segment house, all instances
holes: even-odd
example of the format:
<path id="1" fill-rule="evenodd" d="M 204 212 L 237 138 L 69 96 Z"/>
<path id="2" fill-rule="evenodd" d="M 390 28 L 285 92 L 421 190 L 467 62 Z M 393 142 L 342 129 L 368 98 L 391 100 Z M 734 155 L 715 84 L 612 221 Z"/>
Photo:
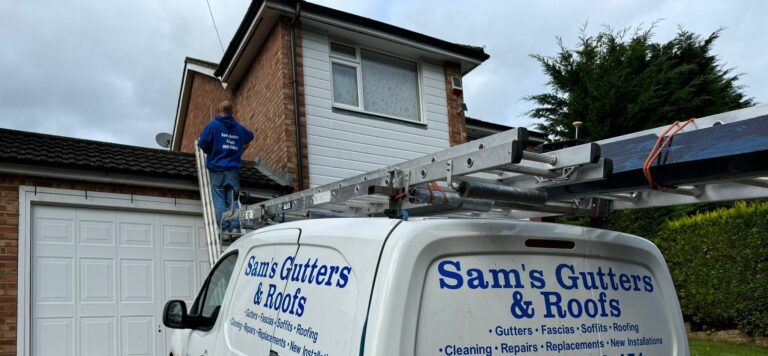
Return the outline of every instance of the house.
<path id="1" fill-rule="evenodd" d="M 165 301 L 174 298 L 192 302 L 209 269 L 208 255 L 198 191 L 195 157 L 190 154 L 4 129 L 0 130 L 0 210 L 0 355 L 161 355 L 164 351 L 167 334 L 159 318 Z M 289 187 L 265 174 L 258 167 L 246 166 L 241 176 L 243 186 L 252 193 L 266 198 L 283 194 Z"/>
<path id="2" fill-rule="evenodd" d="M 466 132 L 461 78 L 489 58 L 482 48 L 456 44 L 370 19 L 303 1 L 287 0 L 253 1 L 219 64 L 186 58 L 172 144 L 173 151 L 192 152 L 196 139 L 219 101 L 226 99 L 234 102 L 234 116 L 256 134 L 256 140 L 245 153 L 244 159 L 259 158 L 276 171 L 292 174 L 294 189 L 318 186 L 466 142 Z"/>
<path id="3" fill-rule="evenodd" d="M 186 58 L 170 151 L 0 129 L 0 247 L 0 355 L 161 355 L 169 335 L 159 319 L 164 301 L 177 298 L 191 302 L 208 267 L 193 151 L 195 140 L 221 100 L 232 100 L 236 117 L 258 136 L 243 157 L 258 164 L 244 168 L 241 177 L 243 187 L 264 198 L 323 184 L 466 142 L 476 131 L 485 134 L 504 127 L 480 121 L 467 125 L 463 109 L 462 77 L 489 58 L 481 48 L 456 44 L 359 16 L 302 1 L 288 0 L 253 1 L 219 64 Z"/>

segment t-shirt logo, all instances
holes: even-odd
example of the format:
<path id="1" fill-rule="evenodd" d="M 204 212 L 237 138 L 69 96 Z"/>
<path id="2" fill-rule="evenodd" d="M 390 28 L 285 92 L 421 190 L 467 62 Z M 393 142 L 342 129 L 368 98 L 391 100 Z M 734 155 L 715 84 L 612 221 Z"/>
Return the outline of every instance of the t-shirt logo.
<path id="1" fill-rule="evenodd" d="M 225 150 L 229 150 L 238 151 L 240 150 L 239 146 L 237 145 L 237 141 L 240 137 L 237 135 L 225 133 L 221 133 L 221 137 L 226 141 L 222 143 L 221 149 Z"/>

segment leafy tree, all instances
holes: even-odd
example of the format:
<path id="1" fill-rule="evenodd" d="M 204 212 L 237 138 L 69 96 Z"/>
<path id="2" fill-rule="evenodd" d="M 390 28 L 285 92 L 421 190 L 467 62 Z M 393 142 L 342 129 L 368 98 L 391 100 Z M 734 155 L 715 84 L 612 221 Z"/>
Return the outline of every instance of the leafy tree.
<path id="1" fill-rule="evenodd" d="M 737 83 L 739 76 L 724 66 L 711 51 L 722 30 L 703 37 L 680 28 L 674 38 L 666 43 L 653 43 L 653 26 L 647 30 L 639 29 L 630 34 L 628 30 L 614 31 L 607 27 L 595 36 L 589 36 L 582 27 L 577 47 L 569 49 L 559 39 L 560 51 L 554 56 L 533 55 L 548 76 L 551 92 L 526 97 L 538 106 L 528 113 L 539 121 L 537 128 L 556 141 L 573 137 L 572 121 L 583 121 L 580 138 L 592 141 L 670 124 L 676 120 L 706 116 L 753 105 L 753 100 L 742 93 L 743 87 Z M 678 291 L 685 318 L 700 327 L 715 328 L 737 327 L 751 334 L 768 335 L 766 299 L 768 288 L 764 288 L 768 269 L 766 259 L 765 218 L 768 206 L 762 202 L 751 206 L 738 203 L 730 210 L 728 202 L 622 211 L 612 215 L 607 220 L 559 218 L 559 222 L 597 225 L 646 237 L 657 243 L 666 257 Z"/>
<path id="2" fill-rule="evenodd" d="M 581 29 L 578 45 L 573 49 L 567 48 L 558 37 L 560 51 L 556 56 L 531 55 L 541 64 L 552 91 L 526 97 L 539 106 L 528 113 L 534 118 L 540 120 L 536 128 L 556 140 L 573 138 L 572 122 L 581 120 L 584 124 L 580 131 L 580 138 L 592 141 L 665 125 L 693 117 L 700 117 L 753 105 L 753 100 L 742 93 L 743 86 L 736 83 L 740 76 L 724 66 L 712 52 L 712 46 L 721 34 L 722 28 L 705 37 L 680 28 L 674 38 L 666 43 L 653 42 L 653 26 L 646 30 L 638 28 L 630 36 L 628 29 L 616 31 L 606 27 L 595 36 L 587 35 L 585 26 Z"/>
<path id="3" fill-rule="evenodd" d="M 722 28 L 705 37 L 680 28 L 674 38 L 666 43 L 653 42 L 653 24 L 647 31 L 639 27 L 630 34 L 629 28 L 618 31 L 605 27 L 595 36 L 588 35 L 585 26 L 581 29 L 577 46 L 571 50 L 564 45 L 562 39 L 558 38 L 560 50 L 556 56 L 531 55 L 541 64 L 552 92 L 533 95 L 526 98 L 539 106 L 528 113 L 539 122 L 536 128 L 555 140 L 573 138 L 573 121 L 581 121 L 585 124 L 580 129 L 580 138 L 593 141 L 670 124 L 676 120 L 682 121 L 692 117 L 700 117 L 750 106 L 755 103 L 742 92 L 743 86 L 737 84 L 740 75 L 725 67 L 712 52 L 712 46 L 722 32 Z M 607 221 L 591 221 L 592 224 L 653 239 L 660 232 L 664 221 L 714 209 L 728 204 L 707 204 L 700 206 L 687 206 L 623 211 L 610 216 Z M 587 221 L 562 218 L 557 221 L 583 224 Z"/>

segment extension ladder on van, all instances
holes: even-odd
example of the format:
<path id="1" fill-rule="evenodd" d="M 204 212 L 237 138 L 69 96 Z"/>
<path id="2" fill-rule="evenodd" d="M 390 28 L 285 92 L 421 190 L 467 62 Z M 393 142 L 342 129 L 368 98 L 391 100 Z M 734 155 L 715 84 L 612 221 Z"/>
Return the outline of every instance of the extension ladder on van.
<path id="1" fill-rule="evenodd" d="M 523 128 L 517 128 L 421 157 L 339 181 L 241 208 L 239 212 L 242 226 L 257 227 L 297 219 L 351 216 L 386 216 L 404 218 L 411 216 L 430 216 L 524 218 L 558 215 L 599 216 L 613 210 L 768 197 L 768 105 L 729 112 L 586 144 L 544 152 L 530 152 L 527 131 Z"/>

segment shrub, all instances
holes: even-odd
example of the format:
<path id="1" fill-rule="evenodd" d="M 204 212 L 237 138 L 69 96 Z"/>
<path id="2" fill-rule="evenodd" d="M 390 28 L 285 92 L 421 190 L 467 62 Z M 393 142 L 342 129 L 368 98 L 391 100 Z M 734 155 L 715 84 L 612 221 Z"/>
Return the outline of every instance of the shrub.
<path id="1" fill-rule="evenodd" d="M 740 201 L 731 208 L 715 210 L 668 221 L 658 235 L 653 239 L 665 256 L 675 283 L 684 316 L 698 326 L 707 329 L 737 328 L 752 335 L 768 335 L 768 201 L 749 204 Z"/>

